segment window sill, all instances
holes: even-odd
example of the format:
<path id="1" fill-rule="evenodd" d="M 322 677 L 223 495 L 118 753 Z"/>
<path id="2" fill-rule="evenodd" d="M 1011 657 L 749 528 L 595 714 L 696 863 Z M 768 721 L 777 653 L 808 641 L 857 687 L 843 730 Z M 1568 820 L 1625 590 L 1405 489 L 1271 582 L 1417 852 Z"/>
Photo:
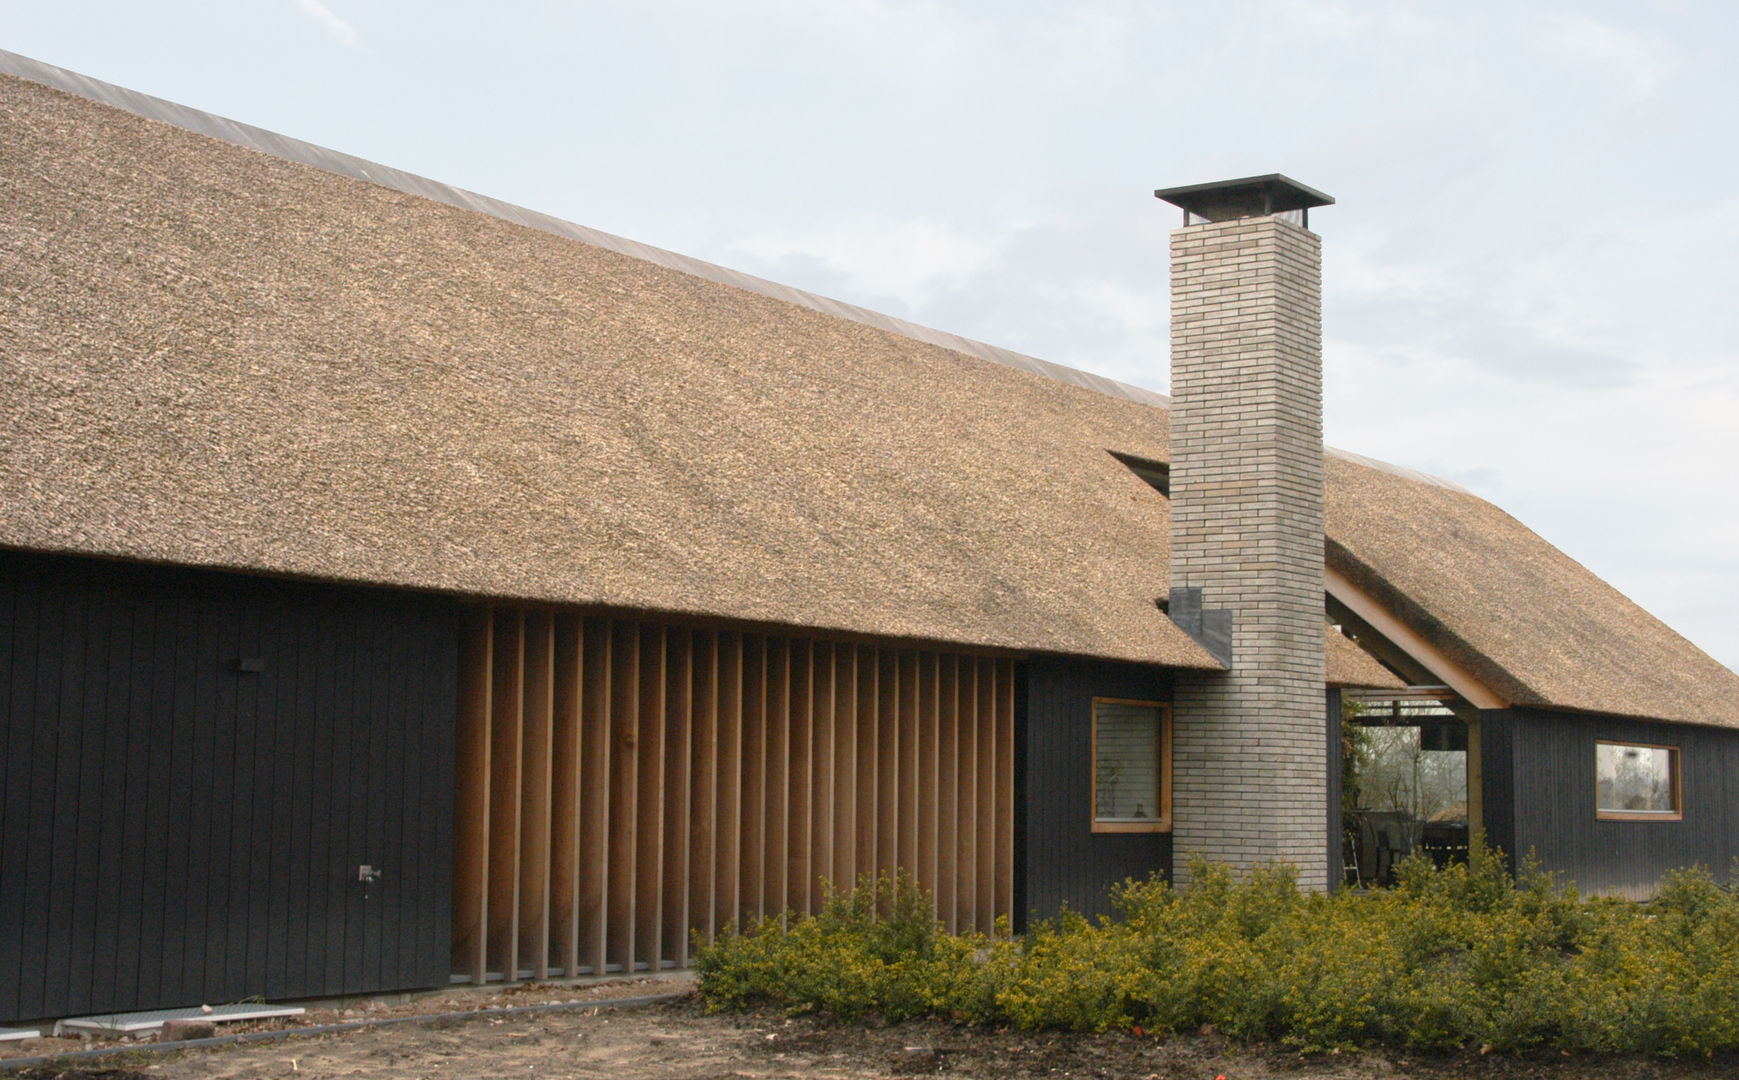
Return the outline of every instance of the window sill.
<path id="1" fill-rule="evenodd" d="M 1154 819 L 1143 821 L 1093 821 L 1091 832 L 1098 834 L 1136 834 L 1169 833 L 1172 825 L 1168 819 Z"/>
<path id="2" fill-rule="evenodd" d="M 1644 822 L 1682 822 L 1682 811 L 1597 811 L 1597 820 Z"/>

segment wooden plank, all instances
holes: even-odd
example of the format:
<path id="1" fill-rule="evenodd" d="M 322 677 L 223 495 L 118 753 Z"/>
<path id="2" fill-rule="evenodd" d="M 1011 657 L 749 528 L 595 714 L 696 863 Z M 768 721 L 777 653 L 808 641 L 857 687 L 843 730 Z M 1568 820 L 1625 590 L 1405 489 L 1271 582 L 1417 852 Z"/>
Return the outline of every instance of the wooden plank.
<path id="1" fill-rule="evenodd" d="M 811 708 L 812 798 L 810 880 L 812 912 L 819 911 L 824 894 L 823 879 L 831 886 L 835 881 L 834 838 L 835 834 L 834 703 L 836 664 L 835 648 L 830 642 L 814 642 L 811 649 Z"/>
<path id="2" fill-rule="evenodd" d="M 876 706 L 877 722 L 876 742 L 878 763 L 876 856 L 878 873 L 893 875 L 899 866 L 900 790 L 901 733 L 899 712 L 900 696 L 899 653 L 892 649 L 881 649 L 877 656 L 878 690 Z"/>
<path id="3" fill-rule="evenodd" d="M 857 647 L 856 742 L 857 785 L 856 792 L 855 876 L 859 882 L 868 881 L 872 884 L 879 868 L 877 860 L 878 792 L 878 738 L 879 673 L 877 648 L 870 645 L 861 645 Z"/>
<path id="4" fill-rule="evenodd" d="M 898 845 L 898 866 L 908 874 L 914 882 L 920 881 L 920 865 L 918 856 L 920 739 L 918 729 L 918 659 L 915 651 L 900 651 L 898 658 L 899 774 Z"/>
<path id="5" fill-rule="evenodd" d="M 666 631 L 662 625 L 642 624 L 639 637 L 639 661 L 638 776 L 635 908 L 634 963 L 658 971 L 662 954 L 662 886 L 664 826 L 664 771 L 666 684 Z"/>
<path id="6" fill-rule="evenodd" d="M 937 891 L 938 801 L 938 733 L 937 718 L 939 699 L 936 653 L 924 652 L 917 656 L 915 687 L 917 718 L 917 759 L 915 787 L 918 795 L 916 815 L 917 835 L 916 874 L 921 885 L 935 899 Z"/>
<path id="7" fill-rule="evenodd" d="M 491 724 L 490 893 L 488 903 L 488 963 L 508 981 L 517 980 L 518 905 L 520 834 L 523 693 L 523 608 L 496 608 Z"/>
<path id="8" fill-rule="evenodd" d="M 715 917 L 721 925 L 738 923 L 741 914 L 739 893 L 741 845 L 743 662 L 743 642 L 741 634 L 721 631 L 720 640 L 717 721 L 719 731 L 718 766 L 718 808 L 715 821 L 716 838 Z"/>
<path id="9" fill-rule="evenodd" d="M 614 620 L 612 627 L 612 695 L 610 707 L 610 826 L 608 840 L 609 885 L 606 911 L 607 927 L 606 971 L 613 964 L 626 973 L 632 970 L 635 935 L 635 865 L 638 837 L 638 749 L 640 637 L 637 625 L 627 620 Z"/>
<path id="10" fill-rule="evenodd" d="M 957 919 L 962 933 L 976 930 L 977 898 L 977 764 L 978 760 L 977 685 L 977 664 L 972 658 L 961 657 L 957 665 L 958 693 L 958 727 L 959 731 L 956 829 Z"/>
<path id="11" fill-rule="evenodd" d="M 942 654 L 938 659 L 938 766 L 937 825 L 938 829 L 937 872 L 935 890 L 938 915 L 951 932 L 958 932 L 958 773 L 960 730 L 958 657 Z"/>
<path id="12" fill-rule="evenodd" d="M 549 917 L 551 936 L 548 963 L 569 977 L 580 974 L 579 864 L 581 845 L 582 700 L 584 683 L 584 637 L 581 617 L 573 612 L 556 615 L 554 628 L 551 773 L 550 906 Z"/>
<path id="13" fill-rule="evenodd" d="M 834 851 L 833 884 L 842 893 L 855 887 L 858 872 L 857 851 L 857 802 L 858 782 L 857 737 L 858 649 L 854 644 L 836 644 L 835 650 L 834 737 Z"/>
<path id="14" fill-rule="evenodd" d="M 613 696 L 613 629 L 607 617 L 586 617 L 582 624 L 582 655 L 580 788 L 581 814 L 577 898 L 581 963 L 595 974 L 604 973 L 607 948 L 607 899 L 611 869 L 609 858 L 611 755 L 610 707 Z"/>
<path id="15" fill-rule="evenodd" d="M 1013 919 L 1014 913 L 1014 873 L 1015 735 L 1014 731 L 1015 701 L 1014 662 L 1006 659 L 997 663 L 997 699 L 996 850 L 995 855 L 996 913 Z"/>
<path id="16" fill-rule="evenodd" d="M 662 958 L 679 967 L 687 967 L 689 938 L 689 841 L 691 825 L 691 793 L 694 632 L 678 627 L 668 633 L 666 651 L 665 808 Z"/>
<path id="17" fill-rule="evenodd" d="M 518 969 L 532 971 L 537 979 L 549 978 L 550 928 L 550 873 L 554 684 L 554 638 L 553 613 L 546 609 L 526 613 L 525 623 L 522 752 L 521 846 L 519 897 L 520 940 L 516 963 Z"/>
<path id="18" fill-rule="evenodd" d="M 717 869 L 716 822 L 718 803 L 718 730 L 717 726 L 718 636 L 710 631 L 696 631 L 693 648 L 692 723 L 693 770 L 691 779 L 688 896 L 690 928 L 709 941 L 717 934 L 715 881 Z"/>
<path id="19" fill-rule="evenodd" d="M 739 912 L 743 923 L 750 923 L 764 915 L 764 884 L 766 777 L 766 638 L 759 635 L 745 635 L 743 646 L 741 729 L 741 782 Z"/>
<path id="20" fill-rule="evenodd" d="M 996 801 L 996 751 L 998 738 L 996 731 L 996 683 L 995 660 L 983 657 L 977 662 L 978 720 L 978 748 L 976 804 L 977 808 L 976 843 L 976 868 L 977 894 L 975 919 L 980 932 L 988 932 L 992 929 L 995 907 Z"/>
<path id="21" fill-rule="evenodd" d="M 789 797 L 788 801 L 789 835 L 787 854 L 787 905 L 799 914 L 811 911 L 812 881 L 812 824 L 814 815 L 812 757 L 813 658 L 814 642 L 808 639 L 793 639 L 789 644 Z"/>
<path id="22" fill-rule="evenodd" d="M 204 947 L 197 938 L 190 941 L 188 912 L 194 906 L 190 891 L 206 872 L 190 863 L 193 846 L 193 791 L 203 768 L 186 749 L 198 743 L 198 691 L 200 687 L 200 651 L 198 603 L 181 597 L 174 605 L 174 629 L 176 633 L 174 708 L 169 729 L 157 729 L 157 737 L 184 751 L 175 754 L 169 776 L 170 821 L 181 822 L 180 850 L 170 850 L 163 909 L 182 914 L 163 928 L 163 969 L 181 973 L 191 969 L 187 958 Z M 73 965 L 97 966 L 93 959 L 75 958 Z M 103 966 L 113 963 L 114 957 L 104 957 Z"/>
<path id="23" fill-rule="evenodd" d="M 790 644 L 788 639 L 773 637 L 766 641 L 765 686 L 765 828 L 763 842 L 763 911 L 772 917 L 784 913 L 787 906 L 786 881 L 789 859 L 789 794 L 790 714 Z"/>
<path id="24" fill-rule="evenodd" d="M 454 859 L 452 963 L 455 973 L 468 973 L 474 983 L 482 984 L 486 970 L 485 927 L 488 861 L 488 819 L 491 739 L 489 730 L 490 694 L 492 683 L 492 610 L 486 606 L 466 610 L 461 633 L 458 726 L 455 760 L 455 855 Z"/>

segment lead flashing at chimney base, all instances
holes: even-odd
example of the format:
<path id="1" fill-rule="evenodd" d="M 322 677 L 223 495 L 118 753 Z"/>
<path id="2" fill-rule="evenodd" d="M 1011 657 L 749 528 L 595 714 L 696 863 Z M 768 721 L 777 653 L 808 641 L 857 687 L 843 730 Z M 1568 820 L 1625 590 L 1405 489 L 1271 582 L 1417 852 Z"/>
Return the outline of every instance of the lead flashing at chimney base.
<path id="1" fill-rule="evenodd" d="M 1174 700 L 1174 845 L 1178 880 L 1184 883 L 1191 854 L 1243 868 L 1280 860 L 1297 866 L 1302 888 L 1327 888 L 1328 860 L 1322 821 L 1327 789 L 1324 737 L 1324 531 L 1319 236 L 1276 216 L 1260 216 L 1188 226 L 1172 232 L 1171 587 L 1200 587 L 1204 606 L 1232 611 L 1232 660 L 1229 672 L 1178 672 Z"/>

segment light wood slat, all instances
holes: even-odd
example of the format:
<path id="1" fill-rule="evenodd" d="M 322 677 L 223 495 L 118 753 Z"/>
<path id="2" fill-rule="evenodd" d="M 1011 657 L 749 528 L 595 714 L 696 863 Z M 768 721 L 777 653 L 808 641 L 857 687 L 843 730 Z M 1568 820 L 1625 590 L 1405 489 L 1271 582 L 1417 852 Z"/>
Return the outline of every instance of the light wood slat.
<path id="1" fill-rule="evenodd" d="M 711 937 L 723 923 L 819 908 L 823 878 L 842 890 L 900 868 L 934 896 L 938 916 L 951 930 L 988 930 L 1015 905 L 1017 664 L 1012 660 L 673 626 L 500 605 L 469 614 L 461 640 L 452 937 L 454 970 L 477 980 L 687 965 L 691 932 Z"/>
<path id="2" fill-rule="evenodd" d="M 856 764 L 857 768 L 855 870 L 857 880 L 872 882 L 879 868 L 877 864 L 878 789 L 878 743 L 879 667 L 876 646 L 862 645 L 857 648 L 857 689 Z"/>
<path id="3" fill-rule="evenodd" d="M 719 656 L 717 634 L 698 630 L 695 635 L 692 694 L 693 720 L 692 742 L 694 755 L 690 807 L 689 901 L 691 927 L 709 941 L 717 934 L 716 901 L 716 827 L 718 808 L 719 735 L 717 719 Z"/>
<path id="4" fill-rule="evenodd" d="M 687 967 L 689 938 L 689 841 L 691 822 L 692 721 L 693 659 L 693 631 L 672 628 L 667 639 L 666 666 L 666 707 L 665 790 L 667 794 L 664 847 L 663 958 L 680 967 Z"/>
<path id="5" fill-rule="evenodd" d="M 517 608 L 496 609 L 494 624 L 494 657 L 491 699 L 491 776 L 489 897 L 488 902 L 488 963 L 507 981 L 518 980 L 518 909 L 522 748 L 521 743 L 523 673 L 523 611 Z"/>
<path id="6" fill-rule="evenodd" d="M 812 721 L 813 693 L 813 641 L 793 639 L 789 643 L 789 680 L 788 684 L 790 725 L 789 766 L 789 834 L 787 868 L 787 904 L 799 914 L 811 911 L 812 882 L 813 774 L 813 744 Z"/>
<path id="7" fill-rule="evenodd" d="M 580 778 L 583 752 L 581 711 L 583 684 L 583 636 L 580 616 L 566 612 L 555 617 L 551 767 L 550 944 L 548 964 L 570 977 L 580 974 L 578 885 L 581 830 Z"/>
<path id="8" fill-rule="evenodd" d="M 901 726 L 899 712 L 900 696 L 898 652 L 892 649 L 880 649 L 877 658 L 876 739 L 877 769 L 876 861 L 878 874 L 894 875 L 899 867 Z"/>
<path id="9" fill-rule="evenodd" d="M 956 898 L 957 916 L 961 931 L 966 932 L 977 929 L 977 766 L 978 762 L 977 681 L 977 662 L 970 658 L 961 658 L 957 666 L 958 677 L 959 729 L 957 799 L 958 797 L 956 871 L 958 878 Z"/>
<path id="10" fill-rule="evenodd" d="M 743 671 L 740 875 L 740 917 L 745 924 L 764 916 L 765 815 L 767 798 L 766 769 L 766 639 L 759 635 L 745 635 L 743 647 Z"/>
<path id="11" fill-rule="evenodd" d="M 857 744 L 858 714 L 858 651 L 855 645 L 838 644 L 834 646 L 835 658 L 834 728 L 834 849 L 833 884 L 841 892 L 848 891 L 857 883 L 857 802 L 858 780 Z"/>
<path id="12" fill-rule="evenodd" d="M 620 619 L 612 625 L 612 696 L 610 706 L 610 826 L 608 836 L 608 859 L 611 870 L 606 905 L 607 933 L 606 967 L 616 964 L 621 971 L 631 971 L 635 938 L 635 862 L 638 834 L 638 765 L 639 631 L 635 623 Z"/>
<path id="13" fill-rule="evenodd" d="M 771 637 L 766 640 L 765 669 L 765 825 L 763 837 L 763 911 L 770 916 L 781 915 L 786 909 L 786 878 L 789 846 L 789 810 L 790 696 L 789 645 L 785 638 Z"/>
<path id="14" fill-rule="evenodd" d="M 943 655 L 938 658 L 939 735 L 937 817 L 939 834 L 936 885 L 936 899 L 938 914 L 951 932 L 959 932 L 958 904 L 959 878 L 958 872 L 959 820 L 959 751 L 960 739 L 958 657 Z"/>
<path id="15" fill-rule="evenodd" d="M 996 890 L 995 872 L 996 836 L 996 753 L 998 738 L 996 727 L 997 703 L 995 661 L 985 657 L 977 663 L 977 690 L 978 748 L 976 805 L 977 809 L 976 840 L 977 863 L 975 873 L 977 885 L 976 923 L 979 930 L 989 932 L 993 927 Z"/>
<path id="16" fill-rule="evenodd" d="M 611 756 L 610 704 L 613 698 L 613 629 L 608 618 L 590 617 L 583 619 L 581 743 L 583 752 L 580 769 L 581 822 L 578 874 L 579 941 L 582 965 L 601 975 L 606 966 L 608 893 L 611 870 L 609 859 Z"/>
<path id="17" fill-rule="evenodd" d="M 996 787 L 997 815 L 995 856 L 996 860 L 997 912 L 1012 918 L 1014 913 L 1015 731 L 1015 685 L 1013 661 L 1004 659 L 997 663 L 997 684 L 998 698 L 997 735 L 998 742 Z"/>
<path id="18" fill-rule="evenodd" d="M 898 655 L 899 776 L 898 799 L 898 865 L 917 883 L 922 879 L 918 854 L 920 749 L 918 697 L 917 654 L 911 651 L 901 651 Z"/>
<path id="19" fill-rule="evenodd" d="M 916 665 L 915 690 L 917 719 L 917 764 L 916 773 L 917 808 L 915 817 L 917 837 L 916 874 L 921 885 L 935 900 L 938 895 L 938 759 L 939 747 L 938 716 L 939 694 L 936 671 L 937 654 L 926 652 L 918 655 Z"/>
<path id="20" fill-rule="evenodd" d="M 716 821 L 715 915 L 721 925 L 741 922 L 739 886 L 740 882 L 742 781 L 743 640 L 740 633 L 721 633 L 718 715 L 719 737 L 718 762 L 719 808 Z"/>
<path id="21" fill-rule="evenodd" d="M 485 981 L 487 970 L 487 904 L 490 851 L 489 821 L 491 765 L 490 715 L 492 682 L 493 610 L 486 606 L 465 611 L 460 657 L 459 700 L 455 766 L 456 779 L 452 960 L 455 973 L 468 974 L 477 985 Z"/>
<path id="22" fill-rule="evenodd" d="M 530 970 L 538 980 L 549 978 L 550 927 L 549 920 L 554 680 L 554 641 L 552 612 L 546 610 L 524 613 L 524 680 L 522 718 L 522 777 L 519 906 L 519 945 L 516 963 L 518 970 Z"/>
<path id="23" fill-rule="evenodd" d="M 634 962 L 656 972 L 662 956 L 663 900 L 662 886 L 665 797 L 664 788 L 666 661 L 665 628 L 655 624 L 642 624 L 639 629 L 637 768 L 635 898 Z"/>
<path id="24" fill-rule="evenodd" d="M 820 880 L 825 879 L 830 886 L 837 883 L 834 849 L 835 831 L 835 790 L 834 705 L 836 666 L 834 645 L 829 642 L 814 642 L 812 649 L 811 677 L 812 697 L 811 723 L 813 808 L 811 847 L 811 912 L 819 911 L 823 894 Z"/>

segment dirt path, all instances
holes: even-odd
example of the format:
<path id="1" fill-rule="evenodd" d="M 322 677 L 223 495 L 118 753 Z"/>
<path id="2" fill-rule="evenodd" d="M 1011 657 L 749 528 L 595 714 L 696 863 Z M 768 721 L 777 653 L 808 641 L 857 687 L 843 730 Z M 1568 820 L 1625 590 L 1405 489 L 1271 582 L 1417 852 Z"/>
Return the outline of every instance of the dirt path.
<path id="1" fill-rule="evenodd" d="M 835 1024 L 768 1013 L 716 1018 L 691 1001 L 629 1010 L 592 1010 L 431 1022 L 281 1042 L 199 1049 L 168 1057 L 137 1054 L 81 1065 L 83 1071 L 35 1070 L 22 1074 L 30 1080 L 100 1076 L 105 1080 L 320 1080 L 361 1076 L 376 1080 L 470 1080 L 474 1078 L 608 1078 L 612 1080 L 774 1080 L 781 1077 L 853 1080 L 922 1074 L 995 1080 L 1113 1077 L 1164 1080 L 1423 1080 L 1536 1078 L 1540 1080 L 1694 1080 L 1739 1074 L 1739 1062 L 1660 1062 L 1632 1059 L 1506 1059 L 1471 1056 L 1425 1060 L 1377 1054 L 1308 1058 L 1277 1048 L 1232 1046 L 1211 1035 L 1165 1041 L 1115 1034 L 1100 1036 L 1044 1035 L 982 1031 L 926 1022 L 885 1027 Z"/>

